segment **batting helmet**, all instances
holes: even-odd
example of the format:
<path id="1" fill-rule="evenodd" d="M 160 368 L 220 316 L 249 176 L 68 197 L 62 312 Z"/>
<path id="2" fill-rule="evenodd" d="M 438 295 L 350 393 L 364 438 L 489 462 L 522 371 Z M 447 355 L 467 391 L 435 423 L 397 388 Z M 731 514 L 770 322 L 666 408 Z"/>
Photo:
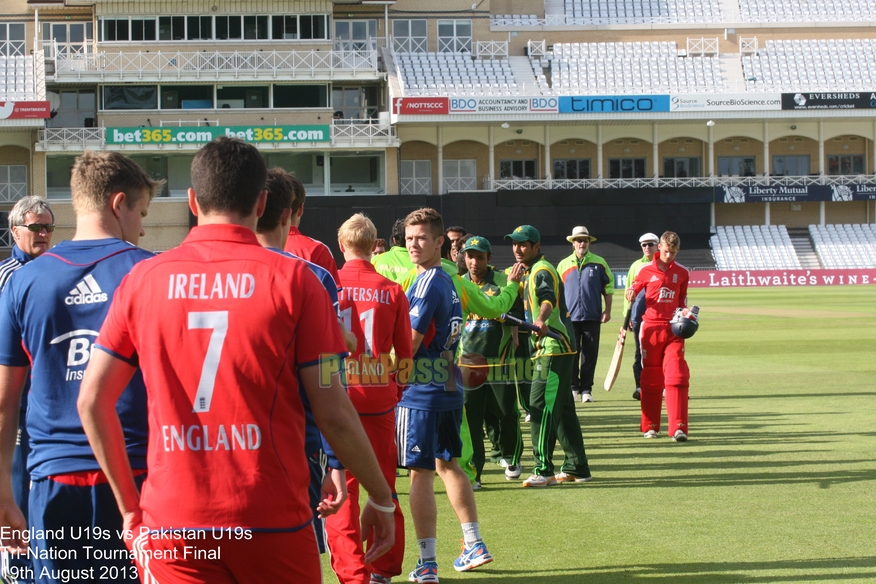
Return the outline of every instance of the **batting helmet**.
<path id="1" fill-rule="evenodd" d="M 685 339 L 692 337 L 698 331 L 698 313 L 699 307 L 695 306 L 691 308 L 690 315 L 686 317 L 682 316 L 683 308 L 677 308 L 673 317 L 670 322 L 672 332 L 676 336 Z"/>

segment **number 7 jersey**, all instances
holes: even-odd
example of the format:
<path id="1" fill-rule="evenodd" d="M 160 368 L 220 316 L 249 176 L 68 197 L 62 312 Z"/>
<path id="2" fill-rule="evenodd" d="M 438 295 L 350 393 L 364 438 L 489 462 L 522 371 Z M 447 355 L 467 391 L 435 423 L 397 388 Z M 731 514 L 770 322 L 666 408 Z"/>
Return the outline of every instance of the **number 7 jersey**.
<path id="1" fill-rule="evenodd" d="M 347 354 L 338 327 L 326 325 L 337 321 L 327 294 L 308 266 L 261 247 L 251 230 L 236 226 L 211 225 L 194 228 L 182 245 L 133 270 L 120 286 L 96 346 L 126 361 L 137 357 L 146 383 L 149 413 L 148 476 L 140 497 L 145 526 L 155 528 L 243 527 L 257 529 L 293 530 L 308 526 L 312 517 L 307 495 L 308 471 L 304 451 L 304 415 L 299 391 L 298 369 L 319 364 L 320 358 Z"/>

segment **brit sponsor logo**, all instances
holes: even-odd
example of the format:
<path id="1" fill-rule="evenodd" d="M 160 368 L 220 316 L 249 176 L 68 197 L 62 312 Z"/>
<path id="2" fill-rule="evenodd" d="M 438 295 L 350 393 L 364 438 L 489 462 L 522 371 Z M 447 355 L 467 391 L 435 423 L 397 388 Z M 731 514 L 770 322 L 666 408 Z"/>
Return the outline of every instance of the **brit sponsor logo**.
<path id="1" fill-rule="evenodd" d="M 660 303 L 672 302 L 675 299 L 676 291 L 666 287 L 661 287 L 658 292 L 658 298 L 657 302 Z"/>
<path id="2" fill-rule="evenodd" d="M 89 274 L 73 288 L 65 299 L 65 304 L 70 305 L 78 305 L 108 302 L 108 295 L 103 292 L 93 276 Z"/>
<path id="3" fill-rule="evenodd" d="M 66 362 L 67 370 L 65 376 L 65 381 L 76 381 L 81 380 L 85 367 L 88 363 L 91 357 L 93 346 L 93 339 L 98 336 L 98 331 L 87 329 L 78 329 L 61 335 L 49 341 L 51 345 L 59 345 L 69 341 Z"/>

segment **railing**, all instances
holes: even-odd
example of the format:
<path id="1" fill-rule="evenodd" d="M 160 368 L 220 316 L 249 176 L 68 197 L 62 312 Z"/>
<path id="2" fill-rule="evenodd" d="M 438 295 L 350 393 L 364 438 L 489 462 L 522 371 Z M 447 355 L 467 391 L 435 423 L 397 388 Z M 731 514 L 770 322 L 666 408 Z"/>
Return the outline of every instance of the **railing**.
<path id="1" fill-rule="evenodd" d="M 26 183 L 7 183 L 0 186 L 0 202 L 17 202 L 19 199 L 27 194 L 27 187 Z"/>
<path id="2" fill-rule="evenodd" d="M 475 56 L 483 58 L 508 58 L 508 41 L 475 41 Z"/>
<path id="3" fill-rule="evenodd" d="M 688 56 L 716 56 L 719 52 L 718 37 L 711 38 L 707 38 L 687 38 L 687 52 Z"/>
<path id="4" fill-rule="evenodd" d="M 404 195 L 407 194 L 432 194 L 432 183 L 430 178 L 401 178 L 399 181 L 400 193 Z"/>
<path id="5" fill-rule="evenodd" d="M 725 16 L 717 17 L 704 15 L 700 18 L 677 15 L 617 17 L 574 17 L 563 14 L 552 14 L 542 18 L 523 17 L 515 19 L 497 15 L 491 16 L 490 26 L 519 28 L 528 27 L 588 26 L 619 25 L 687 24 L 716 23 L 725 22 Z"/>
<path id="6" fill-rule="evenodd" d="M 527 43 L 527 55 L 531 58 L 540 58 L 544 57 L 547 53 L 546 42 L 545 40 L 537 41 L 529 40 Z"/>
<path id="7" fill-rule="evenodd" d="M 56 63 L 56 79 L 98 78 L 102 80 L 127 80 L 189 78 L 238 78 L 242 76 L 256 78 L 262 76 L 273 78 L 292 76 L 297 77 L 324 75 L 377 73 L 377 54 L 374 48 L 362 51 L 315 51 L 191 52 L 103 53 L 64 57 L 59 54 Z"/>
<path id="8" fill-rule="evenodd" d="M 416 37 L 393 37 L 393 48 L 395 52 L 406 53 L 424 53 L 428 51 L 428 38 L 426 37 L 414 36 Z"/>
<path id="9" fill-rule="evenodd" d="M 105 128 L 51 128 L 39 131 L 38 141 L 45 147 L 50 145 L 66 147 L 73 146 L 80 146 L 84 148 L 87 146 L 105 146 Z"/>
<path id="10" fill-rule="evenodd" d="M 477 177 L 452 177 L 443 179 L 443 192 L 458 191 L 466 191 L 477 190 Z"/>
<path id="11" fill-rule="evenodd" d="M 59 43 L 54 40 L 49 41 L 36 39 L 34 42 L 34 51 L 43 51 L 45 59 L 52 60 L 59 56 L 62 58 L 69 58 L 69 57 L 96 53 L 95 45 L 89 42 L 77 43 L 65 42 L 67 43 Z"/>
<path id="12" fill-rule="evenodd" d="M 387 123 L 381 123 L 375 120 L 367 119 L 349 119 L 341 122 L 335 121 L 332 126 L 331 134 L 333 143 L 342 142 L 358 142 L 364 140 L 370 142 L 379 141 L 383 142 L 395 138 L 396 134 L 396 128 Z"/>
<path id="13" fill-rule="evenodd" d="M 192 120 L 159 120 L 159 127 L 168 127 L 199 126 L 197 127 L 203 126 L 207 127 L 211 126 L 215 127 L 219 125 L 219 120 L 209 120 L 205 118 Z"/>
<path id="14" fill-rule="evenodd" d="M 25 42 L 22 40 L 5 40 L 0 42 L 0 56 L 5 57 L 22 56 L 26 56 L 25 47 Z"/>
<path id="15" fill-rule="evenodd" d="M 10 228 L 0 228 L 0 248 L 11 248 L 13 245 L 13 240 Z"/>
<path id="16" fill-rule="evenodd" d="M 667 188 L 741 186 L 793 186 L 865 184 L 876 183 L 876 178 L 872 175 L 811 175 L 809 176 L 764 176 L 750 177 L 728 176 L 671 178 L 588 179 L 500 179 L 492 181 L 491 190 L 529 190 L 552 189 L 577 189 L 646 188 Z M 490 180 L 485 180 L 485 184 L 490 184 Z"/>
<path id="17" fill-rule="evenodd" d="M 740 53 L 743 55 L 749 55 L 756 54 L 758 50 L 759 46 L 757 37 L 740 37 L 739 40 Z"/>

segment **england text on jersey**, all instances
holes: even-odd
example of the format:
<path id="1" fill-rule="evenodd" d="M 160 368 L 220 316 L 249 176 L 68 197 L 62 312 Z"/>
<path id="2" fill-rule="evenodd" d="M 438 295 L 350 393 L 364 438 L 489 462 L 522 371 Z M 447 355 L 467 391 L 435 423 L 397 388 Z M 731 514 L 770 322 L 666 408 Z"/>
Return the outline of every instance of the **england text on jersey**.
<path id="1" fill-rule="evenodd" d="M 171 274 L 169 280 L 168 299 L 202 299 L 206 300 L 235 298 L 246 299 L 253 295 L 255 287 L 255 279 L 253 275 L 248 273 L 227 274 L 217 273 L 210 276 L 204 273 L 198 274 Z"/>
<path id="2" fill-rule="evenodd" d="M 167 452 L 191 450 L 189 451 L 252 450 L 259 449 L 262 443 L 262 432 L 257 424 L 242 424 L 230 426 L 230 433 L 225 425 L 221 424 L 212 428 L 207 425 L 169 425 L 162 426 L 163 449 Z"/>

